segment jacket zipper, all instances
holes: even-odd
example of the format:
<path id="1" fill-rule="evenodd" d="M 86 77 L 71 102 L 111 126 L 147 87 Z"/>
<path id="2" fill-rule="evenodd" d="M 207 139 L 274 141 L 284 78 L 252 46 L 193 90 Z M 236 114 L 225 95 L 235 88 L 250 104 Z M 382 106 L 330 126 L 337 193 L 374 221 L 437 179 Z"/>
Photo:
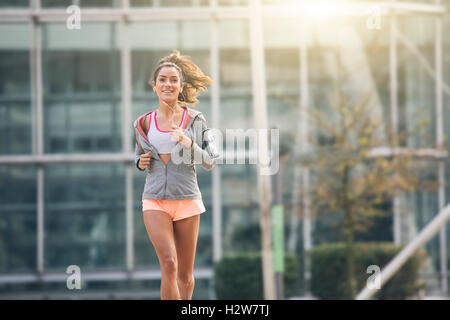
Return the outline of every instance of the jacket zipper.
<path id="1" fill-rule="evenodd" d="M 167 189 L 166 191 L 167 187 L 167 166 L 165 163 L 165 183 L 164 192 L 163 199 L 166 199 Z M 170 162 L 170 159 L 169 160 Z"/>
<path id="2" fill-rule="evenodd" d="M 166 198 L 167 190 L 167 164 L 164 163 L 160 158 L 158 154 L 155 155 L 158 157 L 159 161 L 161 161 L 165 167 L 165 183 L 163 199 L 165 200 Z M 156 150 L 150 143 L 147 136 L 146 135 L 142 135 L 140 131 L 141 130 L 138 130 L 139 134 L 140 134 L 143 136 L 149 145 L 153 150 Z M 191 124 L 192 123 L 194 122 L 198 115 L 198 114 L 191 118 L 190 122 L 186 128 L 185 130 L 187 130 Z M 139 122 L 137 125 L 139 126 Z M 168 160 L 171 161 L 171 159 Z"/>

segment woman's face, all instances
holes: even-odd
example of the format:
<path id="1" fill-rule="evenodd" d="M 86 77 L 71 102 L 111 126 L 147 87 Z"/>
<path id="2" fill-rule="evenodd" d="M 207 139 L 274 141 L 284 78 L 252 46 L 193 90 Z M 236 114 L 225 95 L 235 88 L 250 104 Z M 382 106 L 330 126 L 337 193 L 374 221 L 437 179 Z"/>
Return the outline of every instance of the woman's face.
<path id="1" fill-rule="evenodd" d="M 177 101 L 179 95 L 182 91 L 183 87 L 181 80 L 180 75 L 178 71 L 175 67 L 163 67 L 159 72 L 158 77 L 157 75 L 156 84 L 153 80 L 152 85 L 154 90 L 160 99 L 167 101 Z"/>

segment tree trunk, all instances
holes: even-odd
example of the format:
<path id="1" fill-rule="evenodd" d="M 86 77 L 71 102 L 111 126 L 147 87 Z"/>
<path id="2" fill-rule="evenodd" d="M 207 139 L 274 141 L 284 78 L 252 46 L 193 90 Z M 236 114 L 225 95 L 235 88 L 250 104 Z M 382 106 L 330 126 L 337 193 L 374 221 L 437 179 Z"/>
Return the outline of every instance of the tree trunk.
<path id="1" fill-rule="evenodd" d="M 349 198 L 350 168 L 348 165 L 346 165 L 343 172 L 342 207 L 344 214 L 344 231 L 346 246 L 347 282 L 347 294 L 350 299 L 354 299 L 356 294 L 356 282 L 354 268 L 354 223 L 353 210 L 351 202 Z"/>

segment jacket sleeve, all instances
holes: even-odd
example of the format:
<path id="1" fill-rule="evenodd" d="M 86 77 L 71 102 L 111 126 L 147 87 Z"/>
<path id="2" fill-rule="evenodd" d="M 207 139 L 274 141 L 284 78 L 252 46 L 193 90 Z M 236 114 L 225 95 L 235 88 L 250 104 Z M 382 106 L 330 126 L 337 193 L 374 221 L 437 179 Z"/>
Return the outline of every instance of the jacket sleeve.
<path id="1" fill-rule="evenodd" d="M 139 171 L 145 171 L 145 169 L 140 169 L 139 166 L 138 166 L 141 155 L 145 152 L 144 151 L 139 143 L 138 143 L 136 135 L 136 129 L 135 132 L 135 157 L 135 162 L 136 166 Z"/>
<path id="2" fill-rule="evenodd" d="M 206 121 L 203 115 L 199 115 L 194 121 L 193 128 L 193 138 L 190 133 L 188 135 L 192 140 L 193 142 L 190 148 L 178 143 L 172 152 L 172 160 L 177 164 L 183 161 L 192 164 L 199 164 L 206 170 L 210 171 L 216 165 L 216 160 L 219 156 L 216 149 L 213 135 L 208 133 L 209 129 Z"/>
<path id="3" fill-rule="evenodd" d="M 216 160 L 219 156 L 217 149 L 215 144 L 214 137 L 211 132 L 203 115 L 200 115 L 197 121 L 201 121 L 200 125 L 194 127 L 201 128 L 201 132 L 196 132 L 196 137 L 192 140 L 194 141 L 191 147 L 191 153 L 193 156 L 193 163 L 201 165 L 204 169 L 208 170 L 212 170 L 216 163 Z"/>

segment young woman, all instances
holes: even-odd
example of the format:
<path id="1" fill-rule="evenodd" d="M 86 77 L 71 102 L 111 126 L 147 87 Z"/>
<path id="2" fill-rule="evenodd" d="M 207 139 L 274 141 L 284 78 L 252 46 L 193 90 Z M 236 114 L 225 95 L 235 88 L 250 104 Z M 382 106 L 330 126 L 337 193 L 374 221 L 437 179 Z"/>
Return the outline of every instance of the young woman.
<path id="1" fill-rule="evenodd" d="M 199 215 L 206 211 L 197 182 L 195 163 L 197 163 L 207 170 L 212 170 L 217 156 L 205 118 L 202 113 L 188 107 L 187 103 L 194 104 L 198 102 L 197 97 L 199 91 L 206 91 L 206 85 L 213 82 L 192 61 L 175 50 L 172 54 L 160 60 L 150 83 L 159 99 L 158 108 L 139 117 L 134 123 L 136 143 L 136 165 L 140 171 L 148 170 L 142 198 L 142 207 L 144 223 L 150 239 L 157 253 L 161 270 L 161 299 L 191 299 L 194 287 L 193 270 L 199 226 Z"/>

